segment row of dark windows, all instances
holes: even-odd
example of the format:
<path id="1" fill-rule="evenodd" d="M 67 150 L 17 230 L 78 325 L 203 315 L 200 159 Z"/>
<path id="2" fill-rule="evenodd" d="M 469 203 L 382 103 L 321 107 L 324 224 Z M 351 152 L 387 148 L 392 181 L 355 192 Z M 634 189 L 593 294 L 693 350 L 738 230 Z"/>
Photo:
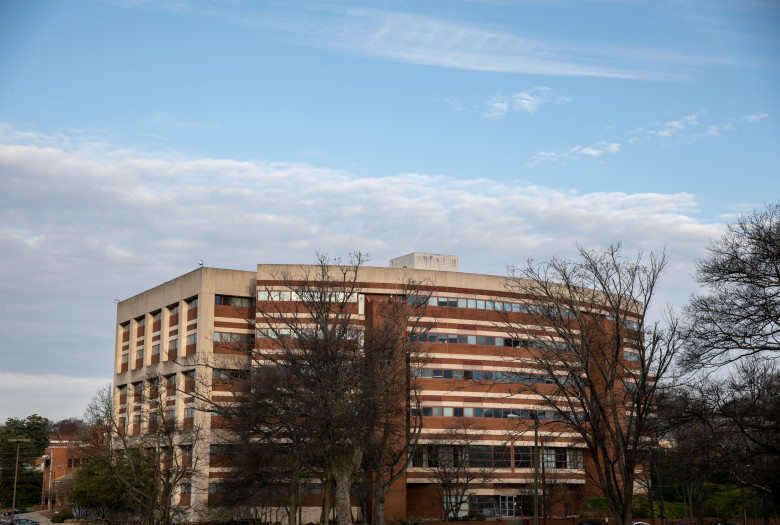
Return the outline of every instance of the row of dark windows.
<path id="1" fill-rule="evenodd" d="M 211 444 L 209 451 L 210 455 L 233 455 L 237 452 L 237 448 L 235 445 L 227 444 Z"/>
<path id="2" fill-rule="evenodd" d="M 511 347 L 517 347 L 541 350 L 547 349 L 559 351 L 566 351 L 567 346 L 564 342 L 522 339 L 507 337 L 499 337 L 461 334 L 429 333 L 420 334 L 410 334 L 409 339 L 413 341 L 433 343 L 464 344 L 486 346 Z"/>
<path id="3" fill-rule="evenodd" d="M 156 410 L 148 414 L 149 419 L 148 424 L 151 425 L 158 424 L 162 422 L 171 423 L 175 423 L 177 418 L 176 415 L 176 407 L 166 407 L 163 415 L 163 411 Z M 195 408 L 191 406 L 185 406 L 183 410 L 183 419 L 193 419 L 195 414 Z M 136 412 L 132 417 L 132 421 L 133 425 L 140 426 L 142 422 L 142 415 Z M 127 423 L 127 419 L 125 415 L 119 417 L 118 427 L 122 429 L 126 428 Z"/>
<path id="4" fill-rule="evenodd" d="M 214 332 L 213 337 L 213 342 L 218 343 L 250 344 L 254 343 L 254 334 L 227 333 L 229 332 Z"/>
<path id="5" fill-rule="evenodd" d="M 557 411 L 553 410 L 520 409 L 500 408 L 466 407 L 424 406 L 419 409 L 412 409 L 413 416 L 421 414 L 424 417 L 455 417 L 478 418 L 518 418 L 526 420 L 555 421 L 563 421 L 561 414 Z"/>
<path id="6" fill-rule="evenodd" d="M 514 468 L 533 468 L 534 459 L 533 446 L 481 445 L 454 445 L 430 445 L 418 447 L 414 456 L 412 466 L 424 468 L 446 468 L 460 466 L 468 468 L 501 468 L 508 469 L 512 467 L 512 458 L 514 452 Z M 540 456 L 539 466 L 548 469 L 583 469 L 583 454 L 582 449 L 561 447 L 548 447 L 540 448 Z"/>
<path id="7" fill-rule="evenodd" d="M 485 300 L 436 296 L 420 296 L 412 295 L 407 298 L 407 303 L 415 305 L 423 305 L 443 307 L 497 311 L 530 314 L 542 313 L 542 307 L 523 303 L 493 300 Z M 573 318 L 574 314 L 567 310 L 561 309 L 556 312 L 565 317 Z"/>
<path id="8" fill-rule="evenodd" d="M 477 370 L 444 369 L 420 368 L 412 368 L 412 377 L 421 378 L 465 380 L 535 384 L 554 384 L 553 378 L 547 375 L 541 374 L 509 372 Z"/>
<path id="9" fill-rule="evenodd" d="M 254 300 L 250 297 L 243 297 L 224 295 L 215 295 L 215 305 L 238 307 L 243 307 L 245 308 L 254 306 Z"/>
<path id="10" fill-rule="evenodd" d="M 177 303 L 167 307 L 170 315 L 177 315 L 180 311 L 179 304 Z M 156 321 L 160 321 L 162 312 L 161 309 L 150 313 L 153 322 Z M 188 308 L 197 308 L 198 299 L 196 297 L 186 301 Z M 136 319 L 137 326 L 141 327 L 145 325 L 146 316 L 141 316 Z M 125 332 L 129 331 L 130 325 L 129 321 L 121 324 L 121 329 Z"/>
<path id="11" fill-rule="evenodd" d="M 163 377 L 166 386 L 171 388 L 176 387 L 177 381 L 177 374 L 172 374 Z M 181 373 L 184 377 L 185 381 L 195 381 L 195 369 L 183 371 Z M 154 377 L 146 380 L 149 388 L 158 388 L 160 385 L 160 377 Z M 143 382 L 138 382 L 136 383 L 132 383 L 133 392 L 136 394 L 143 394 Z M 120 395 L 128 395 L 128 385 L 117 385 L 117 390 Z"/>
<path id="12" fill-rule="evenodd" d="M 249 371 L 240 369 L 212 369 L 212 379 L 231 380 L 246 380 L 249 375 Z"/>
<path id="13" fill-rule="evenodd" d="M 542 315 L 549 317 L 556 317 L 572 319 L 576 318 L 576 313 L 565 308 L 558 308 L 553 306 L 547 307 L 515 302 L 492 300 L 482 300 L 439 296 L 413 295 L 407 297 L 407 303 L 415 305 L 424 305 L 442 307 L 471 309 Z M 640 326 L 638 322 L 630 319 L 622 321 L 623 326 L 631 330 L 639 330 Z M 614 321 L 614 317 L 607 316 L 608 320 Z"/>

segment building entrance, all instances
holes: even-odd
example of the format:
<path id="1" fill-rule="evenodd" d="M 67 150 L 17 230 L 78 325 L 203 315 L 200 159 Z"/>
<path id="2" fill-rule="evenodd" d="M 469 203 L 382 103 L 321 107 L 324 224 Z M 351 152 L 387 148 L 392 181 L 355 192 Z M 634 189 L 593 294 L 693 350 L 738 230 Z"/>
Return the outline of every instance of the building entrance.
<path id="1" fill-rule="evenodd" d="M 516 513 L 515 504 L 516 496 L 505 496 L 501 495 L 500 498 L 500 513 L 502 517 L 513 517 L 519 514 L 519 508 Z"/>
<path id="2" fill-rule="evenodd" d="M 529 495 L 506 496 L 502 495 L 499 500 L 500 513 L 502 517 L 526 517 L 533 516 L 533 497 Z"/>

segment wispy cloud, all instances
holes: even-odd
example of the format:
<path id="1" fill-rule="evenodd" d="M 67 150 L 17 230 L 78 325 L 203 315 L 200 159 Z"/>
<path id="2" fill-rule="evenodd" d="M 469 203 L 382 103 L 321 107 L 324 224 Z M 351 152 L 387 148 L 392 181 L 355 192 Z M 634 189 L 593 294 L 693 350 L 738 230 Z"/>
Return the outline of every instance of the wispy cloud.
<path id="1" fill-rule="evenodd" d="M 688 128 L 698 126 L 699 124 L 697 115 L 690 115 L 682 117 L 681 119 L 666 122 L 661 125 L 661 129 L 653 132 L 655 134 L 662 137 L 669 137 L 682 131 Z"/>
<path id="2" fill-rule="evenodd" d="M 686 77 L 685 68 L 702 64 L 706 58 L 687 56 L 673 50 L 650 50 L 630 46 L 596 45 L 539 38 L 507 29 L 482 27 L 468 22 L 444 19 L 413 13 L 364 8 L 317 9 L 315 14 L 304 10 L 268 12 L 254 15 L 244 14 L 233 18 L 236 23 L 270 32 L 297 45 L 305 45 L 393 61 L 466 70 L 544 75 L 581 76 L 634 79 L 674 80 Z"/>
<path id="3" fill-rule="evenodd" d="M 621 148 L 621 144 L 614 142 L 605 142 L 603 141 L 590 146 L 577 146 L 564 150 L 558 151 L 540 152 L 535 155 L 527 165 L 530 167 L 535 167 L 544 163 L 553 163 L 567 166 L 569 162 L 580 160 L 584 157 L 599 157 L 605 154 L 615 154 L 619 152 Z"/>
<path id="4" fill-rule="evenodd" d="M 533 113 L 545 102 L 547 98 L 546 94 L 549 92 L 549 88 L 534 88 L 538 95 L 531 92 L 523 92 L 513 95 L 513 104 L 515 108 L 525 111 L 529 113 Z"/>
<path id="5" fill-rule="evenodd" d="M 566 32 L 557 37 L 537 35 L 531 30 L 519 30 L 515 25 L 480 24 L 472 20 L 458 20 L 451 11 L 448 16 L 434 16 L 414 12 L 355 7 L 352 2 L 332 2 L 326 7 L 319 3 L 247 3 L 176 0 L 102 0 L 120 6 L 151 10 L 193 11 L 231 23 L 263 30 L 266 35 L 295 44 L 332 50 L 344 53 L 400 62 L 467 70 L 543 75 L 581 76 L 627 79 L 676 80 L 689 78 L 692 72 L 708 66 L 731 67 L 757 66 L 756 62 L 746 57 L 724 51 L 704 53 L 646 44 L 617 33 L 612 39 L 607 35 L 602 42 L 592 39 L 576 39 Z M 724 11 L 714 3 L 710 12 L 700 17 L 689 17 L 686 9 L 672 11 L 675 23 L 686 18 L 691 28 L 713 25 L 706 31 L 717 31 L 719 36 L 731 31 L 731 17 L 709 16 Z M 552 3 L 555 9 L 568 10 L 566 3 Z M 489 2 L 511 9 L 513 2 Z M 733 38 L 752 38 L 753 35 L 734 33 Z M 734 13 L 730 3 L 726 11 Z"/>
<path id="6" fill-rule="evenodd" d="M 485 104 L 487 108 L 483 116 L 492 120 L 500 120 L 511 111 L 518 112 L 534 113 L 547 103 L 554 102 L 559 104 L 569 102 L 571 98 L 557 95 L 551 87 L 538 86 L 528 91 L 517 92 L 508 97 L 499 94 L 491 96 Z"/>
<path id="7" fill-rule="evenodd" d="M 720 136 L 723 132 L 732 131 L 744 124 L 750 124 L 757 123 L 769 117 L 769 113 L 757 113 L 729 120 L 725 122 L 716 124 L 711 124 L 706 127 L 706 129 L 701 135 Z"/>
<path id="8" fill-rule="evenodd" d="M 751 123 L 758 122 L 765 119 L 769 117 L 769 113 L 761 112 L 763 113 L 754 114 L 745 116 L 740 119 L 742 121 Z"/>
<path id="9" fill-rule="evenodd" d="M 739 126 L 757 123 L 769 117 L 768 113 L 762 112 L 739 117 L 732 117 L 720 122 L 702 122 L 705 112 L 699 112 L 668 121 L 652 123 L 645 127 L 636 128 L 629 133 L 630 137 L 629 142 L 634 143 L 657 137 L 664 139 L 668 145 L 669 140 L 689 141 L 708 136 L 718 136 L 727 131 L 735 131 Z"/>
<path id="10" fill-rule="evenodd" d="M 537 152 L 526 165 L 531 168 L 546 164 L 567 165 L 571 162 L 580 160 L 584 157 L 600 157 L 606 154 L 616 154 L 622 151 L 622 144 L 634 145 L 652 139 L 663 140 L 663 145 L 669 145 L 671 141 L 689 142 L 707 136 L 717 136 L 726 131 L 731 131 L 744 124 L 750 124 L 759 122 L 770 117 L 767 113 L 758 113 L 736 118 L 731 118 L 724 122 L 712 124 L 700 122 L 704 112 L 682 116 L 676 119 L 661 122 L 653 123 L 645 127 L 636 128 L 629 132 L 627 138 L 617 137 L 610 140 L 599 142 L 591 146 L 577 146 L 546 151 Z"/>
<path id="11" fill-rule="evenodd" d="M 493 120 L 500 120 L 506 115 L 509 110 L 509 101 L 503 96 L 499 95 L 491 96 L 486 103 L 487 109 L 483 116 L 486 118 Z"/>

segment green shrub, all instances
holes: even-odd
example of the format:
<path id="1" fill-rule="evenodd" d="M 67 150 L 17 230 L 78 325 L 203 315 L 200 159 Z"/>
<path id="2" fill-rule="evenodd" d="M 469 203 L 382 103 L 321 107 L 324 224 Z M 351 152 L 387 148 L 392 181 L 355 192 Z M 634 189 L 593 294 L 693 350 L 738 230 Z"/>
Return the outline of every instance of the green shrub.
<path id="1" fill-rule="evenodd" d="M 51 519 L 51 523 L 63 523 L 65 520 L 74 518 L 73 514 L 69 513 L 66 513 L 56 512 L 52 515 Z"/>
<path id="2" fill-rule="evenodd" d="M 591 497 L 587 504 L 587 507 L 595 509 L 608 511 L 609 509 L 606 498 L 604 497 Z"/>

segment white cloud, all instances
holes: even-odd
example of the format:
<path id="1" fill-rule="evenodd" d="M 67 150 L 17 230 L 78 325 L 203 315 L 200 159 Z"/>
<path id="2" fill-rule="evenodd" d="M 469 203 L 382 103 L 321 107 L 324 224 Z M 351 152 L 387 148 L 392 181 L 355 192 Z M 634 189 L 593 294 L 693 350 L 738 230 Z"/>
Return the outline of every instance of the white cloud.
<path id="1" fill-rule="evenodd" d="M 769 117 L 768 113 L 763 112 L 736 118 L 732 117 L 720 122 L 701 123 L 701 118 L 704 112 L 700 112 L 695 114 L 687 115 L 677 119 L 659 123 L 653 123 L 646 127 L 637 128 L 630 132 L 631 137 L 628 142 L 635 143 L 654 137 L 663 137 L 667 142 L 674 138 L 679 141 L 689 141 L 708 136 L 720 136 L 723 132 L 736 130 L 741 125 L 759 122 Z"/>
<path id="2" fill-rule="evenodd" d="M 506 98 L 499 95 L 494 95 L 486 103 L 487 109 L 483 116 L 493 120 L 499 120 L 505 116 L 509 109 L 509 104 Z"/>
<path id="3" fill-rule="evenodd" d="M 597 45 L 560 41 L 542 40 L 499 28 L 494 29 L 412 13 L 396 12 L 366 8 L 344 9 L 332 8 L 327 10 L 318 9 L 314 15 L 304 10 L 276 11 L 253 15 L 241 15 L 234 18 L 234 22 L 275 34 L 294 43 L 400 62 L 468 70 L 543 75 L 586 76 L 611 78 L 668 80 L 683 78 L 683 68 L 699 66 L 709 60 L 666 50 L 650 51 L 629 46 Z"/>
<path id="4" fill-rule="evenodd" d="M 745 116 L 741 118 L 741 120 L 752 123 L 761 121 L 762 120 L 769 117 L 769 113 L 761 112 L 763 113 L 759 113 Z"/>
<path id="5" fill-rule="evenodd" d="M 680 118 L 633 129 L 628 134 L 628 138 L 623 141 L 632 145 L 641 143 L 650 139 L 660 137 L 664 140 L 663 144 L 668 145 L 674 139 L 680 142 L 689 142 L 707 136 L 720 136 L 722 132 L 735 130 L 738 126 L 749 123 L 756 123 L 770 116 L 765 112 L 735 118 L 731 118 L 722 123 L 710 124 L 702 124 L 699 119 L 704 112 L 687 115 Z M 610 141 L 603 141 L 591 146 L 577 146 L 566 149 L 562 148 L 550 151 L 542 151 L 535 154 L 526 165 L 532 168 L 547 163 L 566 165 L 570 162 L 582 159 L 583 156 L 600 157 L 606 153 L 615 154 L 621 152 L 621 143 L 615 139 Z"/>
<path id="6" fill-rule="evenodd" d="M 656 135 L 664 137 L 669 137 L 687 128 L 699 125 L 697 115 L 690 115 L 682 117 L 681 119 L 666 122 L 662 125 L 660 130 L 654 132 Z"/>
<path id="7" fill-rule="evenodd" d="M 503 275 L 507 263 L 521 264 L 530 256 L 541 259 L 574 253 L 576 246 L 599 247 L 623 240 L 627 250 L 666 248 L 678 265 L 667 282 L 673 283 L 666 296 L 671 302 L 684 303 L 691 286 L 692 263 L 719 229 L 690 218 L 698 207 L 691 194 L 578 193 L 575 189 L 559 189 L 487 179 L 465 180 L 415 173 L 373 178 L 311 165 L 192 157 L 125 150 L 78 138 L 26 134 L 0 127 L 0 168 L 5 186 L 0 198 L 0 247 L 5 262 L 0 267 L 0 295 L 15 300 L 0 302 L 0 355 L 5 372 L 26 381 L 24 408 L 9 415 L 20 416 L 47 410 L 50 394 L 39 376 L 105 377 L 111 375 L 114 343 L 114 298 L 123 299 L 193 269 L 202 257 L 208 266 L 252 270 L 257 263 L 311 262 L 317 250 L 340 256 L 358 248 L 371 254 L 373 265 L 385 266 L 389 258 L 413 251 L 459 254 L 462 271 Z M 621 146 L 611 141 L 565 151 L 569 159 L 617 153 Z M 19 352 L 29 347 L 31 334 L 35 334 L 35 352 Z"/>
<path id="8" fill-rule="evenodd" d="M 606 153 L 611 154 L 615 154 L 619 152 L 621 148 L 620 143 L 602 141 L 594 145 L 584 147 L 582 146 L 576 146 L 566 150 L 546 152 L 540 152 L 535 155 L 528 164 L 529 167 L 534 167 L 546 163 L 553 163 L 565 165 L 572 161 L 580 160 L 583 156 L 590 157 L 599 157 Z"/>
<path id="9" fill-rule="evenodd" d="M 580 152 L 585 155 L 597 157 L 605 153 L 609 153 L 614 154 L 620 151 L 620 144 L 616 143 L 600 142 L 596 146 L 592 146 L 584 148 L 582 148 Z"/>
<path id="10" fill-rule="evenodd" d="M 551 101 L 553 101 L 558 104 L 570 102 L 570 98 L 561 96 L 557 97 L 551 87 L 539 86 L 527 91 L 515 93 L 508 98 L 500 94 L 491 96 L 486 103 L 487 109 L 483 116 L 495 120 L 499 120 L 508 114 L 510 110 L 515 111 L 523 111 L 533 115 L 541 106 Z"/>
<path id="11" fill-rule="evenodd" d="M 759 122 L 769 117 L 768 113 L 763 112 L 761 113 L 753 114 L 737 118 L 733 118 L 721 123 L 708 125 L 704 133 L 693 136 L 696 137 L 700 135 L 711 136 L 720 136 L 722 132 L 735 130 L 739 126 L 745 124 L 750 124 Z"/>
<path id="12" fill-rule="evenodd" d="M 545 102 L 550 98 L 551 88 L 542 87 L 538 87 L 528 92 L 514 93 L 513 98 L 514 107 L 532 114 Z"/>

